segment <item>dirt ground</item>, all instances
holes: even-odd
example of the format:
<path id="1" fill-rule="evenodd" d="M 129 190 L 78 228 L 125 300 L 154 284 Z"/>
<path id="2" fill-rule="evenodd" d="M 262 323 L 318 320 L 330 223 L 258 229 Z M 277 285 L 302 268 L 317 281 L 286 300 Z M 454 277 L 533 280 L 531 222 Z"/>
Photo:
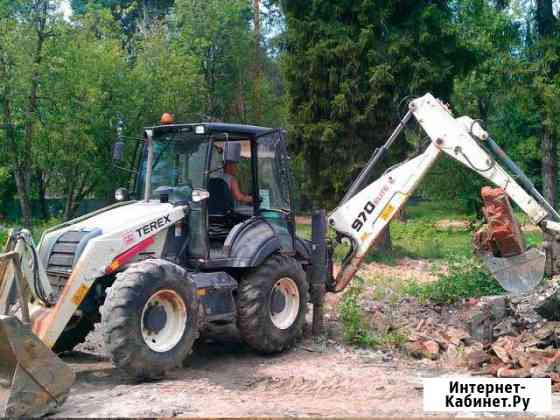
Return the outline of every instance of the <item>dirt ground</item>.
<path id="1" fill-rule="evenodd" d="M 91 417 L 218 416 L 325 416 L 422 415 L 421 378 L 450 373 L 433 362 L 414 360 L 396 351 L 361 350 L 341 343 L 340 325 L 336 319 L 336 305 L 339 299 L 331 295 L 326 321 L 327 338 L 318 341 L 309 336 L 311 320 L 309 316 L 305 337 L 294 349 L 276 356 L 259 356 L 241 343 L 234 328 L 215 330 L 207 341 L 198 344 L 188 365 L 170 373 L 166 379 L 158 382 L 136 384 L 130 382 L 125 373 L 113 368 L 103 348 L 100 331 L 96 329 L 76 351 L 62 357 L 77 373 L 78 379 L 62 409 L 52 417 Z M 425 276 L 428 272 L 424 264 L 406 260 L 401 266 Z M 391 269 L 382 265 L 367 265 L 366 270 L 384 272 Z"/>
<path id="2" fill-rule="evenodd" d="M 274 357 L 264 357 L 251 352 L 232 335 L 220 337 L 219 341 L 198 346 L 189 366 L 172 372 L 165 381 L 139 384 L 130 383 L 124 374 L 113 369 L 105 355 L 88 351 L 76 353 L 64 358 L 77 373 L 78 379 L 69 399 L 54 417 L 111 417 L 198 416 L 354 416 L 422 414 L 421 378 L 442 373 L 439 369 L 377 351 L 363 351 L 346 348 L 333 342 L 318 344 L 310 339 L 303 340 L 295 349 Z"/>
<path id="3" fill-rule="evenodd" d="M 342 344 L 340 323 L 337 319 L 336 308 L 341 296 L 328 294 L 326 317 L 327 338 L 318 341 L 311 338 L 309 332 L 311 320 L 308 316 L 306 336 L 294 349 L 279 355 L 266 357 L 254 353 L 241 342 L 234 328 L 224 328 L 213 332 L 209 339 L 197 344 L 192 358 L 186 366 L 171 372 L 165 380 L 140 384 L 132 383 L 123 372 L 114 369 L 103 348 L 100 330 L 94 331 L 76 351 L 62 357 L 77 373 L 77 381 L 66 404 L 52 417 L 174 417 L 315 416 L 420 416 L 424 414 L 422 408 L 422 378 L 438 376 L 469 376 L 468 371 L 449 350 L 436 360 L 413 358 L 400 350 L 364 350 Z M 399 270 L 424 281 L 430 281 L 431 267 L 424 261 L 404 259 L 393 267 L 372 263 L 364 267 L 361 275 L 390 274 Z M 446 311 L 435 314 L 433 308 L 421 307 L 411 301 L 401 306 L 404 319 L 414 317 L 436 319 L 443 325 L 449 322 L 450 314 Z M 560 400 L 553 396 L 553 414 L 560 414 Z M 373 308 L 375 314 L 380 310 Z"/>

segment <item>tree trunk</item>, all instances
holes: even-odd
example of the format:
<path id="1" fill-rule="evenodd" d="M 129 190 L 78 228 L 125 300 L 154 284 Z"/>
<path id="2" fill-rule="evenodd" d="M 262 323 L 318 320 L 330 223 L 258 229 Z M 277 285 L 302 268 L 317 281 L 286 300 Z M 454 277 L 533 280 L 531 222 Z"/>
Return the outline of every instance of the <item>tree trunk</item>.
<path id="1" fill-rule="evenodd" d="M 36 4 L 35 28 L 37 37 L 37 42 L 33 56 L 33 69 L 31 73 L 31 82 L 27 107 L 25 111 L 23 148 L 21 150 L 14 146 L 14 150 L 19 161 L 15 169 L 15 175 L 16 185 L 20 202 L 24 226 L 28 229 L 32 229 L 32 211 L 30 198 L 31 186 L 32 156 L 32 144 L 34 132 L 34 126 L 37 116 L 39 80 L 40 65 L 42 61 L 43 46 L 47 36 L 46 30 L 49 2 L 45 0 Z"/>
<path id="2" fill-rule="evenodd" d="M 74 192 L 70 191 L 67 196 L 65 201 L 65 205 L 63 215 L 63 221 L 67 221 L 71 219 L 73 215 L 75 204 Z"/>
<path id="3" fill-rule="evenodd" d="M 552 0 L 536 0 L 537 7 L 537 11 L 536 15 L 537 23 L 537 29 L 540 37 L 545 38 L 553 35 L 554 29 L 555 17 L 553 13 L 553 9 Z"/>
<path id="4" fill-rule="evenodd" d="M 543 157 L 542 162 L 541 172 L 543 180 L 543 194 L 546 200 L 555 208 L 557 204 L 557 182 L 558 178 L 557 145 L 550 128 L 546 125 L 544 121 L 550 118 L 549 112 L 543 104 L 543 133 L 541 148 Z M 536 16 L 538 33 L 541 41 L 554 37 L 555 33 L 556 19 L 553 13 L 553 9 L 552 0 L 536 0 L 537 10 Z M 558 59 L 556 63 L 551 63 L 548 70 L 544 76 L 549 80 L 553 80 L 558 70 Z M 547 48 L 545 43 L 542 48 Z M 547 51 L 542 51 L 543 55 Z"/>
<path id="5" fill-rule="evenodd" d="M 45 179 L 42 171 L 38 171 L 36 178 L 37 180 L 38 191 L 38 195 L 42 216 L 44 220 L 48 220 L 50 218 L 50 214 L 46 198 L 47 183 Z"/>
<path id="6" fill-rule="evenodd" d="M 392 254 L 393 251 L 392 246 L 392 242 L 390 232 L 390 223 L 381 233 L 379 237 L 375 243 L 375 250 L 383 254 Z"/>
<path id="7" fill-rule="evenodd" d="M 557 145 L 550 132 L 547 126 L 546 128 L 545 126 L 542 141 L 542 167 L 543 189 L 543 197 L 550 203 L 552 207 L 556 208 L 557 204 L 557 191 L 558 173 L 557 150 Z"/>
<path id="8" fill-rule="evenodd" d="M 67 196 L 65 204 L 64 215 L 63 217 L 65 221 L 75 218 L 80 207 L 81 202 L 92 192 L 97 182 L 93 182 L 89 185 L 87 185 L 87 181 L 89 178 L 89 174 L 83 173 L 81 179 L 71 183 L 67 191 Z"/>
<path id="9" fill-rule="evenodd" d="M 262 117 L 261 84 L 262 72 L 260 60 L 260 45 L 261 33 L 260 10 L 260 0 L 253 0 L 254 23 L 255 39 L 255 47 L 254 70 L 254 100 L 255 112 L 254 117 L 256 121 L 260 121 Z"/>
<path id="10" fill-rule="evenodd" d="M 403 223 L 406 223 L 408 220 L 408 216 L 405 205 L 399 211 L 397 215 L 397 220 Z"/>
<path id="11" fill-rule="evenodd" d="M 74 192 L 75 188 L 76 180 L 74 176 L 68 179 L 66 186 L 66 197 L 63 214 L 63 220 L 65 221 L 69 220 L 74 201 Z"/>
<path id="12" fill-rule="evenodd" d="M 26 171 L 20 168 L 16 168 L 14 172 L 17 190 L 21 208 L 24 228 L 31 230 L 32 228 L 32 210 L 27 187 L 28 183 L 26 179 Z"/>

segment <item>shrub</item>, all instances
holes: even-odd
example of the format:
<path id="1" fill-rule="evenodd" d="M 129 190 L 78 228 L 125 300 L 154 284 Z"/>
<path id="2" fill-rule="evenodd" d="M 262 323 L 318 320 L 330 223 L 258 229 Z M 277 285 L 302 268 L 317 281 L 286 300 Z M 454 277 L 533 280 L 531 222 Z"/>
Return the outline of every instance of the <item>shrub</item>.
<path id="1" fill-rule="evenodd" d="M 344 341 L 350 344 L 366 347 L 373 347 L 380 344 L 379 340 L 370 330 L 369 326 L 364 318 L 363 312 L 360 306 L 360 296 L 363 289 L 364 282 L 362 278 L 356 276 L 348 290 L 344 295 L 340 308 L 340 315 L 344 328 Z"/>
<path id="2" fill-rule="evenodd" d="M 383 332 L 375 331 L 372 325 L 367 322 L 366 315 L 360 305 L 360 299 L 363 291 L 364 281 L 361 277 L 356 277 L 349 289 L 344 296 L 340 308 L 340 314 L 344 329 L 344 340 L 346 343 L 363 347 L 376 347 L 380 346 L 397 347 L 401 346 L 407 339 L 406 335 L 402 331 L 393 329 Z M 383 297 L 372 295 L 371 299 L 391 300 L 396 295 L 392 294 L 389 296 L 383 292 Z M 389 307 L 394 304 L 388 303 Z"/>
<path id="3" fill-rule="evenodd" d="M 474 258 L 461 257 L 450 260 L 448 272 L 438 274 L 438 278 L 435 282 L 422 284 L 418 284 L 414 282 L 409 282 L 405 287 L 406 293 L 417 297 L 422 300 L 442 304 L 450 304 L 464 298 L 477 297 L 492 295 L 503 294 L 504 290 L 478 260 Z"/>
<path id="4" fill-rule="evenodd" d="M 0 252 L 2 252 L 8 236 L 9 231 L 0 227 Z"/>

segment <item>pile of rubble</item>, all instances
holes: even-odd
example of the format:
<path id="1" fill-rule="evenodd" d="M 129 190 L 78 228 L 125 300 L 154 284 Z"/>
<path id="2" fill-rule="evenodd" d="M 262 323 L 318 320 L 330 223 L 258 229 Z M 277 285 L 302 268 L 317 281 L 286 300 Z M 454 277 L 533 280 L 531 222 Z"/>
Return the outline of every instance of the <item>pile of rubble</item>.
<path id="1" fill-rule="evenodd" d="M 556 278 L 528 294 L 520 296 L 507 295 L 472 299 L 451 306 L 421 305 L 413 299 L 407 298 L 399 303 L 399 315 L 391 314 L 391 329 L 406 329 L 408 341 L 404 346 L 407 353 L 416 358 L 445 361 L 446 365 L 453 364 L 466 366 L 476 375 L 490 375 L 505 378 L 538 377 L 551 377 L 554 390 L 560 392 L 560 281 Z M 378 302 L 368 308 L 371 315 L 372 326 L 378 330 L 388 330 L 387 306 Z"/>
<path id="2" fill-rule="evenodd" d="M 505 378 L 544 377 L 551 377 L 554 391 L 560 391 L 560 285 L 557 279 L 524 296 L 509 296 L 498 298 L 504 301 L 505 312 L 498 317 L 487 319 L 487 329 L 470 332 L 480 333 L 479 340 L 480 349 L 471 351 L 467 353 L 468 364 L 471 369 L 480 373 Z M 495 303 L 496 299 L 489 299 L 489 306 Z"/>

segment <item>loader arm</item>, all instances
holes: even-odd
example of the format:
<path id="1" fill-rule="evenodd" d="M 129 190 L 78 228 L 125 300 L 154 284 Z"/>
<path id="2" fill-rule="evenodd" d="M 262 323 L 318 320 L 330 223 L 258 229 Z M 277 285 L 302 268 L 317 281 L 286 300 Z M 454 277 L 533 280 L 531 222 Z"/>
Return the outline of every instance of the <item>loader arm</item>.
<path id="1" fill-rule="evenodd" d="M 535 191 L 527 192 L 530 186 L 526 183 L 524 188 L 489 154 L 476 138 L 491 141 L 486 133 L 478 124 L 468 117 L 454 118 L 448 108 L 430 94 L 426 94 L 410 103 L 408 112 L 385 145 L 376 151 L 368 164 L 353 184 L 339 206 L 329 215 L 328 222 L 330 227 L 336 231 L 339 238 L 346 238 L 351 243 L 351 249 L 334 281 L 330 291 L 339 292 L 346 287 L 356 273 L 369 250 L 386 227 L 404 205 L 431 168 L 442 154 L 449 156 L 504 190 L 507 195 L 526 213 L 533 223 L 544 229 L 558 231 L 557 215 L 540 195 L 535 197 Z M 390 169 L 378 179 L 364 187 L 377 163 L 398 136 L 406 124 L 413 116 L 432 141 L 423 153 Z"/>

